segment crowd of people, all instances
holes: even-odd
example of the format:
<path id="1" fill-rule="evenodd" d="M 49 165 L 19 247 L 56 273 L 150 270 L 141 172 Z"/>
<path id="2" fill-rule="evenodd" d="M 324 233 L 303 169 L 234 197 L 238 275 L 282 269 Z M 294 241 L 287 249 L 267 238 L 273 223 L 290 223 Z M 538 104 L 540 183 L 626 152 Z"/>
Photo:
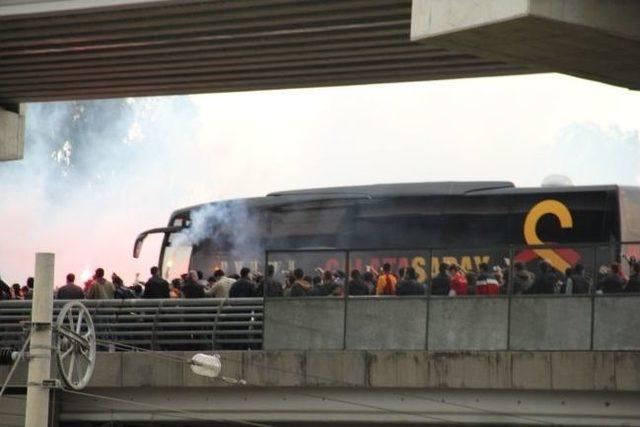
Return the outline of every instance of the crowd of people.
<path id="1" fill-rule="evenodd" d="M 539 261 L 536 272 L 529 271 L 523 263 L 517 261 L 511 269 L 481 263 L 477 271 L 465 271 L 457 264 L 439 264 L 439 273 L 429 280 L 420 280 L 414 268 L 406 267 L 393 272 L 389 264 L 384 264 L 379 272 L 369 268 L 363 273 L 357 269 L 352 270 L 348 276 L 342 271 L 325 271 L 316 267 L 313 276 L 307 274 L 300 268 L 285 273 L 283 282 L 276 279 L 273 265 L 269 265 L 264 276 L 245 267 L 240 270 L 240 274 L 225 275 L 224 271 L 218 269 L 206 280 L 202 271 L 191 271 L 169 282 L 161 277 L 159 269 L 155 267 L 150 268 L 150 277 L 146 282 L 136 281 L 128 287 L 115 272 L 108 281 L 103 268 L 97 268 L 92 278 L 78 286 L 74 273 L 67 274 L 65 284 L 56 290 L 55 297 L 62 300 L 81 299 L 104 299 L 221 298 L 272 297 L 343 296 L 347 293 L 353 296 L 367 295 L 386 296 L 434 295 L 445 296 L 480 295 L 496 295 L 508 293 L 510 287 L 513 294 L 541 294 L 640 293 L 640 262 L 629 258 L 630 276 L 626 276 L 619 263 L 601 267 L 595 276 L 587 274 L 582 264 L 577 264 L 563 272 L 556 271 L 547 261 Z M 0 279 L 0 300 L 28 300 L 33 298 L 34 279 L 29 276 L 24 287 L 15 282 L 11 287 Z M 514 277 L 509 279 L 510 272 Z"/>

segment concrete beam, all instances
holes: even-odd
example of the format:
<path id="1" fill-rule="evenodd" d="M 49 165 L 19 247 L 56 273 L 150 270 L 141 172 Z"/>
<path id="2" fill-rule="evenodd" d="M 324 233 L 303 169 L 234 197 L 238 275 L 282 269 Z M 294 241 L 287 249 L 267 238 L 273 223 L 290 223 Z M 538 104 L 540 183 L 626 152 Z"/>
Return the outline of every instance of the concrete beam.
<path id="1" fill-rule="evenodd" d="M 23 104 L 4 106 L 0 105 L 0 161 L 17 160 L 22 159 L 24 150 L 25 109 Z"/>
<path id="2" fill-rule="evenodd" d="M 483 0 L 467 1 L 445 0 L 413 0 L 411 34 L 411 39 L 471 53 L 486 58 L 555 71 L 640 90 L 640 80 L 637 72 L 640 66 L 640 2 L 630 0 Z"/>
<path id="3" fill-rule="evenodd" d="M 223 368 L 221 376 L 246 381 L 249 387 L 339 387 L 372 389 L 393 387 L 402 388 L 456 389 L 616 391 L 640 392 L 640 352 L 635 351 L 448 351 L 444 352 L 417 350 L 397 351 L 386 350 L 332 351 L 219 351 Z M 196 353 L 192 352 L 138 352 L 98 353 L 95 371 L 88 389 L 157 388 L 212 388 L 229 387 L 229 383 L 216 379 L 201 377 L 192 373 L 187 361 Z M 26 383 L 26 363 L 21 363 L 10 384 L 14 388 L 23 388 Z M 0 365 L 0 383 L 5 379 L 10 367 Z"/>
<path id="4" fill-rule="evenodd" d="M 157 0 L 92 0 L 90 3 L 85 0 L 4 0 L 0 6 L 0 16 L 24 15 L 28 14 L 47 13 L 104 7 L 119 6 L 151 2 L 157 2 Z"/>

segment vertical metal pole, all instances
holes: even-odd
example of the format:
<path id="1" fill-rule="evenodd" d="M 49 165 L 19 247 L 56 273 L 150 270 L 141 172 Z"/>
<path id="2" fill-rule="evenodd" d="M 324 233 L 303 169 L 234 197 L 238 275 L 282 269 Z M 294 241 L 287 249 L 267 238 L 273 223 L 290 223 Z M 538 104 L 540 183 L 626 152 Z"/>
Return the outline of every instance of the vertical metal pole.
<path id="1" fill-rule="evenodd" d="M 425 292 L 424 298 L 426 298 L 426 315 L 425 340 L 425 350 L 429 350 L 429 335 L 430 323 L 429 319 L 431 308 L 432 279 L 433 279 L 432 271 L 433 265 L 433 249 L 428 249 L 428 265 L 426 262 L 427 272 L 427 276 L 425 288 L 424 292 Z"/>
<path id="2" fill-rule="evenodd" d="M 51 253 L 36 253 L 35 276 L 31 318 L 31 335 L 26 406 L 25 427 L 47 427 L 49 415 L 49 403 L 50 389 L 42 387 L 42 381 L 50 378 L 50 372 L 52 333 L 51 329 L 53 305 L 53 289 L 55 256 Z"/>
<path id="3" fill-rule="evenodd" d="M 507 329 L 506 350 L 510 350 L 510 344 L 511 322 L 512 300 L 513 295 L 514 291 L 513 289 L 514 277 L 514 249 L 512 245 L 509 245 L 509 278 L 507 292 L 508 303 L 507 320 Z"/>
<path id="4" fill-rule="evenodd" d="M 343 327 L 343 349 L 346 350 L 347 348 L 347 325 L 348 311 L 349 289 L 350 267 L 350 251 L 345 251 L 345 275 L 346 275 L 344 287 L 344 294 L 343 296 L 344 300 Z"/>

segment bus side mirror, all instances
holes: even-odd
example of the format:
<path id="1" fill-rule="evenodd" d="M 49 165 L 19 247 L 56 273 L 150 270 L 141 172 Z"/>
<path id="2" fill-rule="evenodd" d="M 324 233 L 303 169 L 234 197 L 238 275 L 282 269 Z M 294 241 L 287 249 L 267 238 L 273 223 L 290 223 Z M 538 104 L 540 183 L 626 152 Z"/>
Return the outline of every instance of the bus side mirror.
<path id="1" fill-rule="evenodd" d="M 139 258 L 140 253 L 142 248 L 143 242 L 146 235 L 142 234 L 136 238 L 134 245 L 133 252 L 133 258 Z"/>

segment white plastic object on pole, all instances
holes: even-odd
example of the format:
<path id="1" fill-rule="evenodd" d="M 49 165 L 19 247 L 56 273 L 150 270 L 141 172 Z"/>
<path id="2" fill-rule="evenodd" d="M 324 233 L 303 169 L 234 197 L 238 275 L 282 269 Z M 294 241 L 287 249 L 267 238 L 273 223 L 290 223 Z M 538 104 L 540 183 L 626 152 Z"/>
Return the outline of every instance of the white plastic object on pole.
<path id="1" fill-rule="evenodd" d="M 219 376 L 222 367 L 219 355 L 215 354 L 213 355 L 209 355 L 200 353 L 193 356 L 191 360 L 191 368 L 192 372 L 198 375 L 210 377 L 215 378 Z"/>
<path id="2" fill-rule="evenodd" d="M 36 253 L 35 275 L 31 316 L 31 330 L 28 373 L 28 381 L 26 405 L 25 427 L 47 427 L 49 415 L 49 398 L 50 390 L 42 385 L 43 381 L 48 380 L 50 376 L 51 346 L 52 330 L 51 326 L 53 307 L 53 288 L 55 256 L 51 253 Z"/>

